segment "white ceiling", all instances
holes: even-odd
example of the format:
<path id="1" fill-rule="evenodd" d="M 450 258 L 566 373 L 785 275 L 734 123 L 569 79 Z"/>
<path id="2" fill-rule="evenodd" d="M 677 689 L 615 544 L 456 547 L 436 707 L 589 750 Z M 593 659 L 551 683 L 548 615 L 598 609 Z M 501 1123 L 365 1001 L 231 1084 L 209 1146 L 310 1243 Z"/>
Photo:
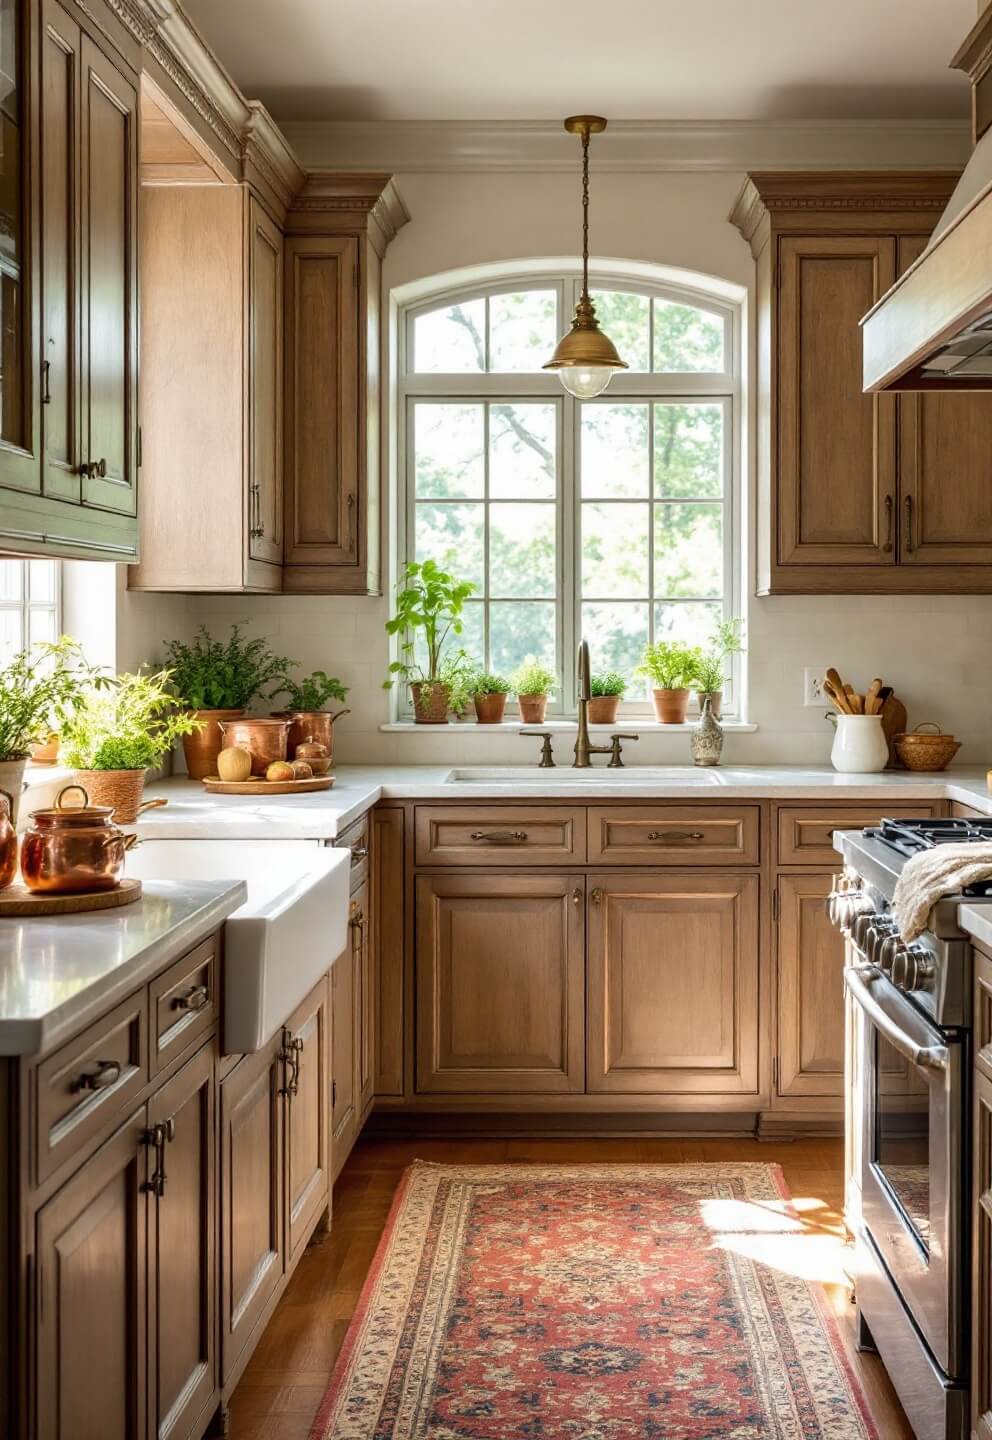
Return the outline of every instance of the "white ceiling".
<path id="1" fill-rule="evenodd" d="M 262 100 L 278 119 L 416 120 L 435 119 L 543 120 L 591 110 L 618 119 L 952 118 L 968 114 L 968 81 L 946 64 L 976 18 L 976 0 L 682 0 L 348 0 L 182 0 L 185 7 L 248 97 Z"/>

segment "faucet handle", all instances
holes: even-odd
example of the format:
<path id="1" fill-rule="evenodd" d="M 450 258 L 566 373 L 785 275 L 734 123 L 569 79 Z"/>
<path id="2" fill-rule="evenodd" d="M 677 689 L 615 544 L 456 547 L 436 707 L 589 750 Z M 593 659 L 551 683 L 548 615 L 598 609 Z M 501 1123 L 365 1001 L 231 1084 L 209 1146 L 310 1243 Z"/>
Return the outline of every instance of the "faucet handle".
<path id="1" fill-rule="evenodd" d="M 539 764 L 538 768 L 555 768 L 555 763 L 552 751 L 552 732 L 522 731 L 518 733 L 525 737 L 542 738 L 543 742 Z"/>
<path id="2" fill-rule="evenodd" d="M 622 751 L 621 741 L 626 740 L 635 741 L 639 739 L 639 735 L 620 733 L 613 733 L 610 741 L 612 749 L 611 757 L 607 768 L 623 768 Z"/>

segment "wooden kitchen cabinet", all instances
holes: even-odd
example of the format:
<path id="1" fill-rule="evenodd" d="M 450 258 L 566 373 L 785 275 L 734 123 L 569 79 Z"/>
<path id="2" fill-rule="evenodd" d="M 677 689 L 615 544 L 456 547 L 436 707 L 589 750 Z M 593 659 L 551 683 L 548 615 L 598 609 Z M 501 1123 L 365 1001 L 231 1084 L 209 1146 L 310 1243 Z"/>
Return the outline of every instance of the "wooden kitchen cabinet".
<path id="1" fill-rule="evenodd" d="M 588 876 L 588 990 L 587 1087 L 592 1093 L 751 1096 L 759 1090 L 759 981 L 758 876 L 744 873 L 706 874 L 697 871 L 662 875 L 598 873 Z"/>
<path id="2" fill-rule="evenodd" d="M 330 1112 L 328 1096 L 329 1082 L 330 1023 L 328 1007 L 328 984 L 323 979 L 285 1024 L 282 1050 L 287 1057 L 286 1098 L 286 1210 L 288 1263 L 292 1264 L 310 1236 L 313 1221 L 326 1208 L 329 1190 Z"/>
<path id="3" fill-rule="evenodd" d="M 776 1095 L 783 1098 L 817 1098 L 826 1110 L 840 1111 L 844 1093 L 844 1060 L 845 1032 L 843 971 L 845 963 L 845 939 L 830 920 L 825 905 L 834 883 L 833 872 L 813 870 L 799 874 L 780 874 L 777 879 L 778 1055 Z"/>
<path id="4" fill-rule="evenodd" d="M 360 1131 L 372 1102 L 374 1070 L 374 1033 L 372 960 L 369 885 L 364 881 L 351 897 L 347 949 L 337 960 L 331 971 L 331 998 L 333 1029 L 332 1056 L 332 1172 L 335 1179 L 343 1166 Z"/>
<path id="5" fill-rule="evenodd" d="M 405 1013 L 406 933 L 408 922 L 407 891 L 405 869 L 405 817 L 402 807 L 379 806 L 372 814 L 372 876 L 371 895 L 373 910 L 372 938 L 373 980 L 372 994 L 374 1018 L 373 1043 L 375 1061 L 374 1092 L 377 1096 L 400 1097 L 404 1092 L 406 1069 Z"/>
<path id="6" fill-rule="evenodd" d="M 984 1069 L 976 1068 L 974 1077 L 973 1174 L 972 1208 L 973 1288 L 971 1311 L 972 1333 L 972 1386 L 971 1399 L 972 1433 L 976 1440 L 992 1440 L 992 1081 Z"/>

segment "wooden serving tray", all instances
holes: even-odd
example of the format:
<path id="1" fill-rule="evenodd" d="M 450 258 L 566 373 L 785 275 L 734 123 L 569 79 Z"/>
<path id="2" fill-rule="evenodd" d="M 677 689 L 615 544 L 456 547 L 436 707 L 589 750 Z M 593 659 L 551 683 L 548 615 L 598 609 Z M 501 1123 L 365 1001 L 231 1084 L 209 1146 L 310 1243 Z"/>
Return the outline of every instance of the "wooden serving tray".
<path id="1" fill-rule="evenodd" d="M 223 781 L 217 776 L 209 776 L 203 779 L 202 783 L 207 792 L 214 794 L 268 796 L 299 794 L 330 789 L 335 784 L 335 776 L 329 775 L 320 777 L 290 781 L 272 781 L 256 778 L 241 782 Z"/>
<path id="2" fill-rule="evenodd" d="M 140 879 L 124 877 L 115 889 L 108 890 L 59 894 L 32 891 L 19 880 L 0 892 L 0 917 L 49 916 L 96 911 L 123 907 L 142 899 L 142 883 Z"/>

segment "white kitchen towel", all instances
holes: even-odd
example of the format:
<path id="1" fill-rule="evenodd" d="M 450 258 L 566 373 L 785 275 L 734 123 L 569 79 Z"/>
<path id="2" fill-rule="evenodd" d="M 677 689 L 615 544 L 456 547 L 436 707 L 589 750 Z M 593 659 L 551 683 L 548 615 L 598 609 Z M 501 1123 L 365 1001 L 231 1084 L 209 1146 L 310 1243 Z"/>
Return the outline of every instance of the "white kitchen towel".
<path id="1" fill-rule="evenodd" d="M 930 910 L 942 896 L 959 892 L 965 886 L 992 878 L 992 842 L 971 842 L 939 845 L 911 856 L 906 862 L 897 881 L 892 904 L 893 914 L 901 937 L 908 942 L 916 939 L 927 929 Z"/>

